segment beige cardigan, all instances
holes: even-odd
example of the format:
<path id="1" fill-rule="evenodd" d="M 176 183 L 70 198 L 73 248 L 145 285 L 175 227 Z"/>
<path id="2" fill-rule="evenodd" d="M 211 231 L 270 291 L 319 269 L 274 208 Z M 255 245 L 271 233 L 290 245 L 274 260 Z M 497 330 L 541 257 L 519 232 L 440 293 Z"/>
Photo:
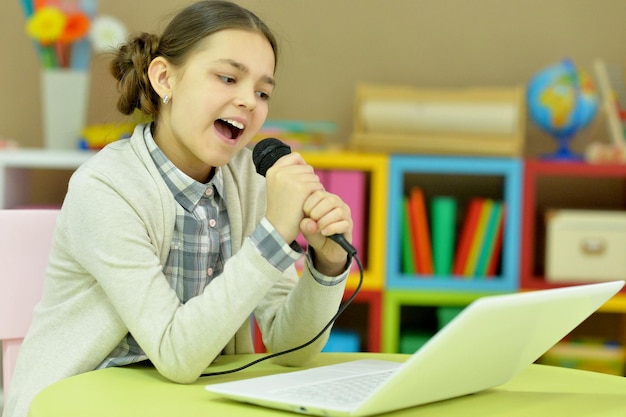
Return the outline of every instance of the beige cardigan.
<path id="1" fill-rule="evenodd" d="M 120 140 L 108 146 L 80 167 L 72 177 L 57 225 L 42 300 L 36 308 L 33 322 L 21 349 L 7 399 L 3 416 L 24 417 L 34 395 L 48 385 L 63 378 L 92 370 L 105 358 L 127 333 L 131 332 L 149 358 L 164 377 L 179 383 L 192 383 L 218 355 L 253 352 L 249 317 L 253 313 L 263 333 L 266 346 L 274 352 L 297 346 L 315 335 L 337 311 L 346 284 L 327 286 L 319 284 L 306 268 L 299 280 L 294 266 L 282 273 L 265 260 L 247 238 L 257 226 L 265 211 L 265 180 L 255 172 L 250 151 L 242 150 L 223 170 L 226 203 L 231 224 L 233 257 L 226 262 L 224 272 L 211 283 L 203 293 L 182 305 L 161 271 L 170 249 L 175 217 L 175 201 L 154 165 L 143 140 L 145 125 L 139 125 L 130 140 Z M 309 347 L 276 360 L 286 365 L 300 365 L 318 353 L 327 339 L 327 335 Z"/>

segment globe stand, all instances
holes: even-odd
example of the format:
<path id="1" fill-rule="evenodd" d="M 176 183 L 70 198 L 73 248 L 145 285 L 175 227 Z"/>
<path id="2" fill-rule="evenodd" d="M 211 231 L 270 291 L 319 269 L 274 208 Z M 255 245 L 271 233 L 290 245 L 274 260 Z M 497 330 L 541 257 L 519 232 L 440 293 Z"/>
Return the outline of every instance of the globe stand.
<path id="1" fill-rule="evenodd" d="M 569 144 L 575 135 L 573 133 L 568 135 L 563 135 L 553 137 L 557 141 L 558 149 L 554 153 L 542 155 L 544 159 L 559 161 L 564 161 L 579 162 L 584 160 L 584 156 L 574 152 L 569 148 Z"/>

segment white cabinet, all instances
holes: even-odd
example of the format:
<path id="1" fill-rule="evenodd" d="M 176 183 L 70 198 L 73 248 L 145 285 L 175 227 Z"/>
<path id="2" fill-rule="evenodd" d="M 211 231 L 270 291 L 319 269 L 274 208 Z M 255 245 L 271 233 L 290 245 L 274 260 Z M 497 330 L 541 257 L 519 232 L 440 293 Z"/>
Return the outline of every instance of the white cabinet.
<path id="1" fill-rule="evenodd" d="M 30 187 L 30 174 L 33 170 L 44 169 L 74 170 L 96 153 L 92 151 L 76 150 L 32 149 L 10 149 L 0 151 L 0 209 L 12 208 L 20 206 L 29 205 Z"/>

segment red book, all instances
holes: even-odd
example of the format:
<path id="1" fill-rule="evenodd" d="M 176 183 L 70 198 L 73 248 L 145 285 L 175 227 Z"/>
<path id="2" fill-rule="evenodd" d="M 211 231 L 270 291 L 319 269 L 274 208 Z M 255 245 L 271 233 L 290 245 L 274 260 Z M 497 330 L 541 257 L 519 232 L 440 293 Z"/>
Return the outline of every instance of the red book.
<path id="1" fill-rule="evenodd" d="M 427 211 L 422 189 L 415 187 L 411 188 L 410 203 L 410 207 L 413 219 L 412 224 L 412 232 L 415 243 L 415 251 L 418 259 L 414 262 L 418 274 L 432 275 L 434 271 L 433 266 L 432 253 L 429 226 L 427 215 Z"/>
<path id="2" fill-rule="evenodd" d="M 411 220 L 409 217 L 410 206 L 408 197 L 404 196 L 402 203 L 402 208 L 401 212 L 402 218 L 401 241 L 402 245 L 402 271 L 406 274 L 414 275 L 416 272 L 414 261 L 414 244 L 411 229 Z"/>
<path id="3" fill-rule="evenodd" d="M 476 198 L 471 200 L 465 218 L 458 243 L 453 266 L 452 275 L 463 276 L 464 271 L 470 251 L 484 200 Z"/>
<path id="4" fill-rule="evenodd" d="M 410 250 L 411 248 L 412 258 L 413 270 L 415 274 L 419 273 L 418 266 L 419 258 L 418 249 L 417 251 L 418 243 L 418 237 L 417 229 L 418 229 L 415 211 L 413 209 L 413 204 L 411 200 L 411 196 L 407 196 L 405 201 L 407 218 L 407 232 L 409 236 L 408 239 L 411 243 Z"/>

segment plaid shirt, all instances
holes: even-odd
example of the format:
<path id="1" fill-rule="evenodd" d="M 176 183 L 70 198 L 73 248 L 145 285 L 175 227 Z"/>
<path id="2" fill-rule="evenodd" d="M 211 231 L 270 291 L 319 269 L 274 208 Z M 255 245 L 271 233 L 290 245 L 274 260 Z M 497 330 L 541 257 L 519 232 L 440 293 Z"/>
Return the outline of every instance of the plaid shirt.
<path id="1" fill-rule="evenodd" d="M 144 136 L 147 147 L 155 164 L 177 203 L 175 227 L 170 252 L 163 271 L 166 278 L 182 303 L 201 293 L 211 280 L 223 271 L 224 262 L 232 255 L 230 228 L 224 197 L 222 173 L 219 167 L 211 180 L 205 184 L 197 182 L 175 167 L 158 147 L 149 133 Z M 302 256 L 302 250 L 297 243 L 285 244 L 284 240 L 267 220 L 263 219 L 253 233 L 251 237 L 253 243 L 264 257 L 282 272 Z M 129 333 L 96 369 L 125 365 L 148 359 L 130 333 Z M 344 280 L 348 273 L 343 274 L 338 277 L 327 277 L 311 268 L 315 278 L 321 285 L 334 285 Z"/>

